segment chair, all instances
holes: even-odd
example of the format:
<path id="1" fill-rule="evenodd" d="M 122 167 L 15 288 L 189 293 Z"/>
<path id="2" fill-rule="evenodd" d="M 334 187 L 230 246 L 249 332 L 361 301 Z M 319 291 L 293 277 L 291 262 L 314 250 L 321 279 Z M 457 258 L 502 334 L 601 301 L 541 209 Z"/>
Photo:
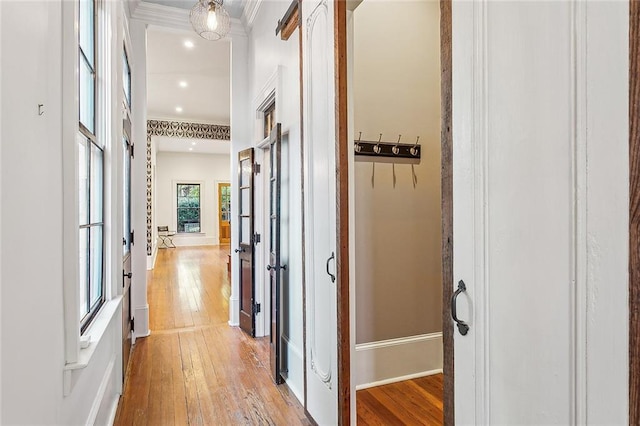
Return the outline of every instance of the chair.
<path id="1" fill-rule="evenodd" d="M 175 232 L 169 230 L 168 226 L 158 226 L 158 235 L 160 239 L 160 243 L 157 248 L 177 248 L 173 242 L 173 237 L 175 234 Z"/>

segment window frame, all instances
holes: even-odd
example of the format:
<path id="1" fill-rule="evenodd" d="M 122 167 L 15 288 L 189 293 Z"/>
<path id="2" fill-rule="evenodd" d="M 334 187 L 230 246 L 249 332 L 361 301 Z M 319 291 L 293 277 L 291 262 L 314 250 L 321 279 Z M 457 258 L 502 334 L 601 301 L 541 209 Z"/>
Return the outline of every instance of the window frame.
<path id="1" fill-rule="evenodd" d="M 203 223 L 202 211 L 203 201 L 203 190 L 204 186 L 202 182 L 177 181 L 174 183 L 175 195 L 174 199 L 175 201 L 175 207 L 176 221 L 175 219 L 176 227 L 176 234 L 189 235 L 198 234 L 202 233 Z M 179 211 L 184 208 L 179 207 L 180 186 L 198 186 L 199 191 L 198 198 L 198 231 L 180 231 L 179 223 L 180 217 Z"/>
<path id="2" fill-rule="evenodd" d="M 100 27 L 99 11 L 102 6 L 100 0 L 78 0 L 78 32 L 77 36 L 78 48 L 78 60 L 77 64 L 78 80 L 78 93 L 81 94 L 81 86 L 80 71 L 83 61 L 88 65 L 92 72 L 93 84 L 92 122 L 93 132 L 82 122 L 82 111 L 83 107 L 80 96 L 78 106 L 78 131 L 81 138 L 78 142 L 85 144 L 86 149 L 87 193 L 86 205 L 88 220 L 84 224 L 79 217 L 77 238 L 79 242 L 82 229 L 88 229 L 86 248 L 86 288 L 80 289 L 80 279 L 77 287 L 80 292 L 86 292 L 85 297 L 78 297 L 78 309 L 83 309 L 80 315 L 80 334 L 83 336 L 106 301 L 106 282 L 105 241 L 107 237 L 105 230 L 105 182 L 106 178 L 105 157 L 105 146 L 98 136 L 100 129 L 107 123 L 100 123 L 98 117 L 99 110 L 98 106 L 102 99 L 98 82 L 100 78 L 100 67 L 98 42 Z M 93 68 L 81 44 L 81 27 L 82 21 L 80 14 L 82 2 L 91 2 L 93 14 L 92 18 L 93 30 L 92 34 L 93 54 Z M 99 297 L 95 302 L 91 302 L 91 293 L 93 281 L 93 276 L 91 268 L 91 256 L 92 250 L 91 237 L 92 229 L 100 229 L 101 237 L 101 243 Z M 92 156 L 94 148 L 100 151 L 101 197 L 100 221 L 93 222 L 92 213 L 94 202 L 92 198 L 92 172 L 95 165 Z M 78 260 L 82 259 L 79 245 L 78 250 Z M 87 304 L 85 308 L 81 306 L 83 298 Z M 79 166 L 81 159 L 78 155 L 76 166 Z M 76 172 L 79 181 L 79 168 Z M 78 209 L 82 200 L 78 200 Z M 82 268 L 78 272 L 79 280 Z"/>

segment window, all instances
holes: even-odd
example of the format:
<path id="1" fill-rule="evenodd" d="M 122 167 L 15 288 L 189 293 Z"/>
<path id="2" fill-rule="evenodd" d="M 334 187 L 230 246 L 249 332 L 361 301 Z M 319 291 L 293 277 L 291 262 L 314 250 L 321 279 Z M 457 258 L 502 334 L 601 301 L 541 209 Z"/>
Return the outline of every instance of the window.
<path id="1" fill-rule="evenodd" d="M 123 84 L 125 100 L 126 104 L 129 109 L 131 108 L 131 72 L 127 52 L 125 47 L 123 50 Z"/>
<path id="2" fill-rule="evenodd" d="M 78 149 L 79 215 L 79 305 L 81 332 L 85 330 L 105 300 L 104 281 L 104 214 L 103 210 L 104 188 L 104 147 L 97 137 L 96 108 L 96 17 L 96 0 L 80 0 L 79 29 L 79 126 L 80 136 Z"/>
<path id="3" fill-rule="evenodd" d="M 124 108 L 123 131 L 123 166 L 124 164 L 123 184 L 123 255 L 130 253 L 133 240 L 133 236 L 131 218 L 131 170 L 133 154 L 133 146 L 131 142 L 131 123 L 130 119 L 131 97 L 131 72 L 126 47 L 123 45 L 123 80 Z"/>
<path id="4" fill-rule="evenodd" d="M 275 101 L 264 111 L 264 131 L 263 138 L 269 138 L 270 134 L 276 123 L 275 120 Z"/>
<path id="5" fill-rule="evenodd" d="M 200 232 L 201 227 L 200 224 L 200 184 L 177 184 L 177 233 L 195 233 Z"/>

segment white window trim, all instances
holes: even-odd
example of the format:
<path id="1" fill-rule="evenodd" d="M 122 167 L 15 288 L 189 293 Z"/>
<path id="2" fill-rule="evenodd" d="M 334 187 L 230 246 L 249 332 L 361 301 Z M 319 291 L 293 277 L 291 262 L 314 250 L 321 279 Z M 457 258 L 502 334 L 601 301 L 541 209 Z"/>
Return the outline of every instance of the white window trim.
<path id="1" fill-rule="evenodd" d="M 98 21 L 96 50 L 98 79 L 96 98 L 96 117 L 104 117 L 96 122 L 96 136 L 105 142 L 104 153 L 104 249 L 104 303 L 86 330 L 84 339 L 80 334 L 78 244 L 79 223 L 78 208 L 78 138 L 83 136 L 79 130 L 78 111 L 78 66 L 79 58 L 78 31 L 79 3 L 75 1 L 62 2 L 62 45 L 63 49 L 62 112 L 62 131 L 63 143 L 62 150 L 63 172 L 63 275 L 65 350 L 64 383 L 64 396 L 69 395 L 77 379 L 75 375 L 88 366 L 99 342 L 113 320 L 120 317 L 121 298 L 118 294 L 118 273 L 120 266 L 114 253 L 122 253 L 122 248 L 115 244 L 122 239 L 113 237 L 122 233 L 118 219 L 118 210 L 121 206 L 121 190 L 118 185 L 120 144 L 113 145 L 114 130 L 120 123 L 114 119 L 113 105 L 117 99 L 117 91 L 112 89 L 116 59 L 110 35 L 115 32 L 121 36 L 116 26 L 118 13 L 123 13 L 122 6 L 119 2 L 98 0 Z"/>

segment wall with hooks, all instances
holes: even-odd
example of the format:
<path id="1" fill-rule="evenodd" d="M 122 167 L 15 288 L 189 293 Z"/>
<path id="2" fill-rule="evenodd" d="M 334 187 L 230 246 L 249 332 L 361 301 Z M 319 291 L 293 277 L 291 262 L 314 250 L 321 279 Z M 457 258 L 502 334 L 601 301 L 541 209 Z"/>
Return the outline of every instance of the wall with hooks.
<path id="1" fill-rule="evenodd" d="M 368 150 L 369 154 L 355 153 L 355 204 L 356 350 L 371 343 L 417 336 L 438 336 L 441 331 L 441 269 L 440 124 L 439 6 L 437 2 L 399 2 L 391 8 L 383 3 L 365 1 L 354 11 L 354 142 L 360 139 L 361 151 Z M 409 150 L 419 138 L 419 156 L 411 155 Z M 441 359 L 435 349 L 432 362 L 436 369 Z M 399 144 L 405 156 L 397 155 L 391 150 Z M 374 150 L 378 140 L 382 143 L 377 154 Z M 381 38 L 381 28 L 390 29 Z"/>

